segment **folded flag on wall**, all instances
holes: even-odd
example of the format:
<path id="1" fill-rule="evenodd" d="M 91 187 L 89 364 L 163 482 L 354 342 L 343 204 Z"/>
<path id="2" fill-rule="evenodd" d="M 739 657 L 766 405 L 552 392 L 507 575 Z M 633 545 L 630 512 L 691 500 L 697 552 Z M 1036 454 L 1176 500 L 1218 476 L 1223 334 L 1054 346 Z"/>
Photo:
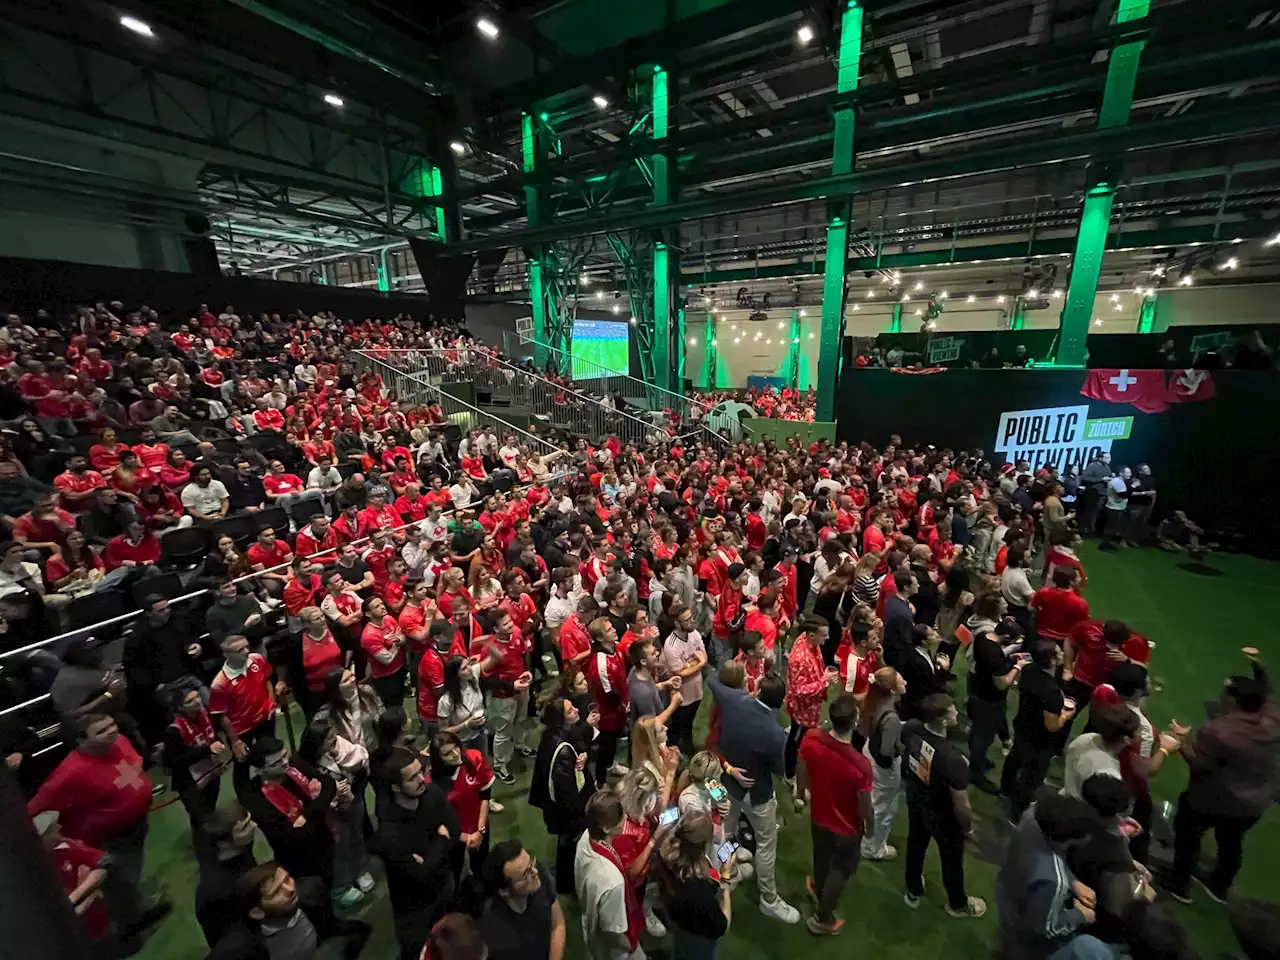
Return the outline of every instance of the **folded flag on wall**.
<path id="1" fill-rule="evenodd" d="M 1165 371 L 1161 369 L 1090 369 L 1080 393 L 1089 398 L 1114 403 L 1129 404 L 1144 413 L 1156 413 L 1164 411 L 1172 404 L 1210 399 L 1215 392 L 1212 376 L 1207 371 L 1191 370 Z"/>

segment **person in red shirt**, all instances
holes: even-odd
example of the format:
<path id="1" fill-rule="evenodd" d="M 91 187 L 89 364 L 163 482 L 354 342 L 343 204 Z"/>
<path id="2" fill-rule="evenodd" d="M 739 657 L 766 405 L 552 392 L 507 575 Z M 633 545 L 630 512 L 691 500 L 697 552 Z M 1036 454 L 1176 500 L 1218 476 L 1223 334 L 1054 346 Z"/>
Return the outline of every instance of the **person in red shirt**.
<path id="1" fill-rule="evenodd" d="M 370 544 L 359 555 L 374 578 L 374 592 L 380 595 L 384 591 L 389 579 L 388 564 L 396 554 L 396 547 L 389 542 L 387 534 L 383 528 L 374 527 L 370 532 Z"/>
<path id="2" fill-rule="evenodd" d="M 274 734 L 277 696 L 284 694 L 286 688 L 283 681 L 277 682 L 273 688 L 271 680 L 273 668 L 262 654 L 250 653 L 250 641 L 244 636 L 232 634 L 225 637 L 220 644 L 224 664 L 210 685 L 209 705 L 208 710 L 212 719 L 226 737 L 237 761 L 246 756 L 247 746 L 261 736 Z"/>
<path id="3" fill-rule="evenodd" d="M 265 398 L 259 398 L 255 404 L 256 408 L 252 416 L 254 422 L 260 432 L 267 432 L 282 433 L 285 428 L 285 422 L 281 412 L 269 407 Z"/>
<path id="4" fill-rule="evenodd" d="M 404 648 L 406 639 L 395 617 L 391 616 L 384 601 L 374 596 L 365 606 L 365 624 L 360 635 L 360 645 L 366 656 L 371 683 L 385 705 L 397 705 L 403 700 L 406 663 Z"/>
<path id="5" fill-rule="evenodd" d="M 798 584 L 799 576 L 796 564 L 796 549 L 788 544 L 782 548 L 780 560 L 774 568 L 779 577 L 774 583 L 778 598 L 779 627 L 784 630 L 795 621 L 798 610 Z"/>
<path id="6" fill-rule="evenodd" d="M 808 930 L 817 935 L 838 933 L 845 922 L 834 913 L 845 886 L 859 865 L 861 839 L 871 832 L 873 824 L 871 796 L 873 781 L 871 762 L 852 742 L 859 712 L 858 702 L 847 694 L 836 699 L 827 710 L 832 730 L 814 730 L 801 742 L 797 762 L 797 789 L 800 797 L 809 803 L 813 844 L 813 874 L 806 879 L 806 886 L 816 903 L 815 913 L 807 920 Z"/>
<path id="7" fill-rule="evenodd" d="M 836 653 L 836 665 L 840 672 L 841 688 L 860 704 L 868 693 L 873 675 L 882 665 L 880 657 L 881 648 L 878 630 L 871 624 L 864 621 L 855 621 L 850 625 Z"/>
<path id="8" fill-rule="evenodd" d="M 713 641 L 719 644 L 722 651 L 728 651 L 731 647 L 731 638 L 734 632 L 742 627 L 743 613 L 743 589 L 746 584 L 746 567 L 741 563 L 733 563 L 727 568 L 725 580 L 717 602 L 712 624 Z"/>
<path id="9" fill-rule="evenodd" d="M 89 452 L 89 462 L 93 469 L 105 475 L 113 471 L 120 463 L 120 454 L 131 449 L 126 445 L 118 442 L 115 430 L 109 427 L 102 429 L 100 442 L 90 447 Z"/>
<path id="10" fill-rule="evenodd" d="M 303 627 L 301 638 L 301 659 L 305 682 L 305 691 L 297 690 L 305 712 L 310 717 L 323 702 L 327 675 L 336 669 L 350 665 L 351 654 L 339 645 L 330 627 L 325 613 L 318 607 L 308 607 L 300 611 L 299 617 Z M 359 619 L 359 607 L 353 613 Z M 335 579 L 341 575 L 334 574 Z"/>
<path id="11" fill-rule="evenodd" d="M 47 811 L 57 812 L 62 831 L 68 837 L 110 854 L 115 861 L 106 890 L 111 916 L 123 930 L 135 932 L 169 912 L 167 902 L 145 909 L 141 900 L 140 885 L 152 785 L 141 758 L 126 737 L 121 736 L 114 719 L 107 714 L 92 712 L 65 721 L 74 730 L 75 748 L 59 763 L 26 806 L 29 818 Z"/>
<path id="12" fill-rule="evenodd" d="M 404 492 L 396 498 L 393 508 L 400 517 L 402 523 L 420 522 L 425 519 L 427 508 L 430 504 L 422 494 L 420 484 L 411 481 L 404 488 Z"/>
<path id="13" fill-rule="evenodd" d="M 627 665 L 617 653 L 618 635 L 612 622 L 606 617 L 599 617 L 589 624 L 588 630 L 591 641 L 591 655 L 586 659 L 584 670 L 592 698 L 599 716 L 595 776 L 597 788 L 603 787 L 614 763 L 618 741 L 626 726 L 629 708 L 629 691 L 627 685 Z"/>
<path id="14" fill-rule="evenodd" d="M 1089 604 L 1077 591 L 1079 577 L 1076 568 L 1060 565 L 1054 569 L 1051 585 L 1042 586 L 1034 594 L 1029 605 L 1035 612 L 1036 631 L 1039 636 L 1064 644 L 1076 625 L 1089 619 Z"/>
<path id="15" fill-rule="evenodd" d="M 768 656 L 771 661 L 776 659 L 774 652 L 778 634 L 778 626 L 775 618 L 777 614 L 777 596 L 772 590 L 766 590 L 758 594 L 755 603 L 747 606 L 743 630 L 756 632 L 761 636 Z"/>
<path id="16" fill-rule="evenodd" d="M 264 477 L 262 482 L 268 505 L 281 507 L 288 512 L 295 503 L 307 500 L 323 500 L 324 493 L 318 489 L 306 489 L 303 480 L 295 474 L 289 473 L 281 461 L 274 460 L 269 463 L 268 473 Z"/>
<path id="17" fill-rule="evenodd" d="M 166 463 L 170 445 L 158 441 L 153 429 L 145 427 L 141 430 L 139 443 L 133 445 L 132 450 L 138 457 L 143 467 L 155 474 L 159 473 Z"/>
<path id="18" fill-rule="evenodd" d="M 325 593 L 320 573 L 323 568 L 319 562 L 308 559 L 306 555 L 300 552 L 292 560 L 289 578 L 284 585 L 282 592 L 282 600 L 289 618 L 297 618 L 304 607 L 320 605 Z M 301 629 L 299 624 L 291 624 L 292 629 Z"/>
<path id="19" fill-rule="evenodd" d="M 584 670 L 586 662 L 591 652 L 591 639 L 587 626 L 598 611 L 598 603 L 589 595 L 584 595 L 579 600 L 577 610 L 562 623 L 558 637 L 562 659 L 566 670 Z"/>
<path id="20" fill-rule="evenodd" d="M 65 547 L 68 534 L 77 527 L 75 515 L 56 506 L 54 495 L 44 494 L 35 497 L 30 511 L 19 516 L 13 524 L 12 534 L 15 541 L 30 549 L 60 550 Z"/>
<path id="21" fill-rule="evenodd" d="M 35 817 L 33 823 L 75 912 L 79 917 L 89 938 L 101 942 L 111 930 L 111 918 L 101 891 L 107 875 L 107 856 L 103 851 L 77 840 L 64 837 L 59 828 L 59 817 L 56 811 L 45 811 Z"/>
<path id="22" fill-rule="evenodd" d="M 293 552 L 286 541 L 277 538 L 273 527 L 266 527 L 259 532 L 255 543 L 248 548 L 246 555 L 253 569 L 262 573 L 261 579 L 275 597 L 289 579 L 290 573 L 285 569 L 271 569 L 292 562 Z"/>
<path id="23" fill-rule="evenodd" d="M 309 523 L 300 530 L 295 539 L 295 553 L 300 556 L 310 557 L 318 564 L 334 564 L 337 559 L 337 550 L 340 544 L 339 538 L 328 517 L 321 514 L 312 517 Z"/>
<path id="24" fill-rule="evenodd" d="M 53 479 L 53 486 L 59 495 L 61 504 L 67 511 L 79 514 L 87 511 L 93 507 L 95 500 L 95 491 L 106 486 L 105 478 L 98 471 L 90 469 L 86 458 L 82 455 L 77 454 L 68 458 L 66 462 L 67 470 Z"/>
<path id="25" fill-rule="evenodd" d="M 358 504 L 354 503 L 348 503 L 342 507 L 340 514 L 332 523 L 332 529 L 337 538 L 339 546 L 365 538 L 368 532 L 368 526 L 361 514 Z"/>
<path id="26" fill-rule="evenodd" d="M 438 729 L 438 702 L 444 690 L 446 660 L 456 656 L 467 656 L 466 648 L 459 645 L 457 632 L 450 621 L 441 619 L 429 622 L 426 648 L 420 655 L 415 673 L 417 689 L 417 708 L 423 731 L 427 736 L 434 736 Z"/>
<path id="27" fill-rule="evenodd" d="M 472 635 L 468 653 L 473 658 L 485 658 L 493 647 L 501 654 L 481 678 L 486 690 L 486 725 L 493 738 L 494 773 L 504 783 L 515 782 L 509 771 L 510 761 L 516 749 L 523 755 L 532 756 L 533 752 L 523 741 L 528 692 L 533 676 L 527 669 L 526 658 L 530 648 L 528 639 L 519 633 L 511 616 L 500 608 L 493 613 L 493 638 Z"/>
<path id="28" fill-rule="evenodd" d="M 109 572 L 122 567 L 131 568 L 154 566 L 159 562 L 161 551 L 159 539 L 151 533 L 141 520 L 134 519 L 126 525 L 125 532 L 109 540 L 106 546 L 104 556 L 105 569 Z"/>
<path id="29" fill-rule="evenodd" d="M 368 505 L 360 514 L 361 521 L 370 532 L 380 530 L 388 534 L 404 525 L 404 521 L 398 511 L 393 507 L 387 504 L 386 495 L 380 491 L 369 496 Z"/>
<path id="30" fill-rule="evenodd" d="M 457 816 L 460 835 L 450 854 L 456 881 L 460 883 L 465 859 L 469 856 L 472 875 L 480 876 L 490 848 L 488 829 L 492 790 L 495 774 L 480 750 L 464 748 L 459 738 L 454 733 L 438 732 L 430 741 L 431 780 L 447 793 L 449 803 Z"/>
<path id="31" fill-rule="evenodd" d="M 1064 662 L 1062 678 L 1068 692 L 1076 701 L 1078 713 L 1086 706 L 1095 687 L 1107 681 L 1111 670 L 1117 663 L 1132 662 L 1145 666 L 1149 660 L 1149 644 L 1145 637 L 1133 633 L 1125 623 L 1115 620 L 1108 621 L 1084 620 L 1076 625 L 1068 636 L 1063 648 Z"/>

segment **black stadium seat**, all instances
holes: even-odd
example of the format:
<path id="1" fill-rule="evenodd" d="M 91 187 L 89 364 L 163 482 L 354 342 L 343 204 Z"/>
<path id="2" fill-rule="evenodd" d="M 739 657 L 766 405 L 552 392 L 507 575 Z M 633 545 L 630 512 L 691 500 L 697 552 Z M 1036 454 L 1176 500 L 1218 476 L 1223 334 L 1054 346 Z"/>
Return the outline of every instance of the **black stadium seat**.
<path id="1" fill-rule="evenodd" d="M 287 539 L 290 531 L 290 517 L 284 508 L 275 505 L 250 516 L 255 522 L 257 532 L 272 526 L 280 539 Z"/>
<path id="2" fill-rule="evenodd" d="M 172 530 L 161 538 L 161 556 L 159 564 L 162 570 L 177 570 L 192 569 L 202 561 L 209 549 L 211 529 L 199 527 Z"/>
<path id="3" fill-rule="evenodd" d="M 178 596 L 184 595 L 188 590 L 184 587 L 180 578 L 175 574 L 170 573 L 145 578 L 134 582 L 131 588 L 131 593 L 136 606 L 145 609 L 145 601 L 148 596 L 158 595 L 170 600 Z"/>
<path id="4" fill-rule="evenodd" d="M 297 502 L 290 508 L 289 512 L 296 526 L 300 528 L 313 517 L 324 513 L 325 508 L 324 501 L 320 499 L 310 499 Z"/>

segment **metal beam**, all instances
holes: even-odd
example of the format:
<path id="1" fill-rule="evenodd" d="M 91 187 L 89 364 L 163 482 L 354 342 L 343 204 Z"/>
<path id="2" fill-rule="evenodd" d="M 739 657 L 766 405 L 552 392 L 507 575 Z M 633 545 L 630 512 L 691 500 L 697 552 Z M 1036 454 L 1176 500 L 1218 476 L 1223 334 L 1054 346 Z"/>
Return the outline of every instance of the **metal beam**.
<path id="1" fill-rule="evenodd" d="M 1087 357 L 1086 346 L 1110 224 L 1120 157 L 1116 154 L 1103 153 L 1091 171 L 1091 179 L 1086 190 L 1068 288 L 1054 362 L 1069 366 L 1083 366 Z M 1114 46 L 1109 59 L 1106 84 L 1097 122 L 1099 130 L 1124 129 L 1128 125 L 1142 52 L 1146 40 L 1138 39 Z M 1129 23 L 1142 20 L 1148 13 L 1151 0 L 1118 0 L 1117 23 Z"/>
<path id="2" fill-rule="evenodd" d="M 827 422 L 835 421 L 836 395 L 844 322 L 845 282 L 849 227 L 851 216 L 851 198 L 845 197 L 829 202 L 826 251 L 817 379 L 816 420 Z M 857 89 L 860 69 L 864 11 L 858 0 L 849 0 L 842 15 L 837 64 L 837 89 L 841 94 Z M 850 107 L 837 111 L 834 121 L 834 142 L 831 172 L 833 176 L 844 176 L 853 173 L 855 158 L 855 111 Z"/>
<path id="3" fill-rule="evenodd" d="M 459 251 L 476 251 L 633 229 L 647 229 L 797 201 L 859 195 L 945 179 L 1084 158 L 1101 153 L 1117 154 L 1154 147 L 1217 139 L 1280 127 L 1280 95 L 1266 95 L 1247 106 L 1203 116 L 1188 115 L 1151 121 L 1134 127 L 1065 132 L 1026 143 L 997 147 L 956 156 L 934 158 L 893 167 L 834 175 L 803 183 L 739 190 L 708 199 L 683 201 L 661 209 L 629 211 L 609 217 L 592 216 L 563 221 L 554 225 L 469 240 L 458 246 Z"/>

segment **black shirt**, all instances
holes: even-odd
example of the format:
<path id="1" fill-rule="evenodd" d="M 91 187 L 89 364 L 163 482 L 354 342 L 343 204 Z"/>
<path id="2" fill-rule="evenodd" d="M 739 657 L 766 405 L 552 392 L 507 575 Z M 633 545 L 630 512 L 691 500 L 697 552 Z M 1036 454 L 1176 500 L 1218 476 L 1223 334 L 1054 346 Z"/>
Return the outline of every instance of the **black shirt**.
<path id="1" fill-rule="evenodd" d="M 669 871 L 665 871 L 667 878 L 667 894 L 665 901 L 672 921 L 684 932 L 711 940 L 720 939 L 727 932 L 728 924 L 721 907 L 720 885 L 705 875 L 691 880 L 681 880 Z"/>
<path id="2" fill-rule="evenodd" d="M 368 571 L 367 563 L 358 556 L 350 566 L 338 562 L 332 569 L 340 574 L 345 582 L 354 586 L 362 583 Z"/>
<path id="3" fill-rule="evenodd" d="M 1007 689 L 1000 689 L 995 682 L 995 678 L 1004 676 L 1014 667 L 1011 659 L 1006 656 L 998 638 L 985 630 L 975 635 L 972 640 L 973 671 L 970 673 L 969 690 L 972 696 L 991 703 L 1005 703 L 1007 698 Z"/>
<path id="4" fill-rule="evenodd" d="M 1059 714 L 1063 708 L 1063 696 L 1058 678 L 1033 665 L 1028 665 L 1021 673 L 1019 680 L 1019 702 L 1013 723 L 1014 733 L 1038 749 L 1050 748 L 1056 745 L 1060 733 L 1048 731 L 1044 724 L 1044 713 Z"/>
<path id="5" fill-rule="evenodd" d="M 961 752 L 945 738 L 931 732 L 919 720 L 913 720 L 904 725 L 902 738 L 905 748 L 902 773 L 905 784 L 908 803 L 922 809 L 927 816 L 943 823 L 957 823 L 952 791 L 966 789 L 968 782 L 968 762 Z"/>
<path id="6" fill-rule="evenodd" d="M 237 472 L 221 471 L 219 475 L 228 491 L 229 506 L 231 510 L 239 510 L 249 507 L 261 507 L 265 502 L 265 493 L 261 479 L 255 476 L 245 476 Z"/>
<path id="7" fill-rule="evenodd" d="M 538 891 L 528 897 L 524 911 L 516 913 L 502 896 L 494 896 L 487 902 L 479 919 L 481 932 L 488 949 L 489 960 L 547 960 L 550 955 L 552 924 L 552 906 L 556 903 L 555 883 L 540 864 L 537 868 L 541 883 Z"/>

